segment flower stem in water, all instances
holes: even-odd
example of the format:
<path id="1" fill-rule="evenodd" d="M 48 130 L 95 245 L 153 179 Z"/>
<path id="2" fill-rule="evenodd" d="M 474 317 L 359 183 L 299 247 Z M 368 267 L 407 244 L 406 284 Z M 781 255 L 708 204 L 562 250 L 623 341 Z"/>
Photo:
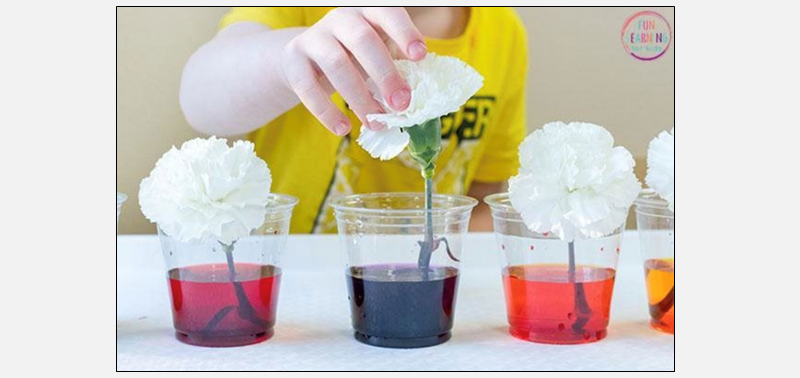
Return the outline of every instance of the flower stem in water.
<path id="1" fill-rule="evenodd" d="M 674 306 L 675 298 L 675 290 L 674 285 L 669 293 L 658 303 L 654 305 L 650 305 L 651 314 L 655 314 L 654 318 L 660 319 Z"/>
<path id="2" fill-rule="evenodd" d="M 241 282 L 236 281 L 236 272 L 233 255 L 235 242 L 229 245 L 220 243 L 225 254 L 231 282 L 234 288 L 238 303 L 236 307 L 237 313 L 239 317 L 250 322 L 259 327 L 266 327 L 267 323 L 258 317 L 246 294 Z M 205 332 L 210 332 L 223 320 L 225 316 L 233 310 L 235 306 L 229 306 L 222 309 L 216 314 L 205 328 Z"/>
<path id="3" fill-rule="evenodd" d="M 587 300 L 583 282 L 577 282 L 576 275 L 575 242 L 571 241 L 569 244 L 569 282 L 574 285 L 575 291 L 575 312 L 577 319 L 573 325 L 572 324 L 573 331 L 580 333 L 583 332 L 583 328 L 590 320 L 592 312 Z"/>

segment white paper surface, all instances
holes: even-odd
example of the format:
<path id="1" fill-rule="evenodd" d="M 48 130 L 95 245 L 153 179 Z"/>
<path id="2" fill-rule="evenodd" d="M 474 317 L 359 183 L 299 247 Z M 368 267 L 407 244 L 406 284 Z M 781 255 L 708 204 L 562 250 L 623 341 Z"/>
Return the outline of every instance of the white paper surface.
<path id="1" fill-rule="evenodd" d="M 465 245 L 452 340 L 440 346 L 410 350 L 384 349 L 363 345 L 353 339 L 341 252 L 337 236 L 291 236 L 282 259 L 284 271 L 282 279 L 277 322 L 273 338 L 261 344 L 239 348 L 213 349 L 184 345 L 174 338 L 168 293 L 159 242 L 155 236 L 119 236 L 117 248 L 118 270 L 117 295 L 117 370 L 469 370 L 665 370 L 674 371 L 674 336 L 660 333 L 650 328 L 643 271 L 636 233 L 628 233 L 625 237 L 613 301 L 609 337 L 597 343 L 573 346 L 552 346 L 519 341 L 508 334 L 501 274 L 501 259 L 491 234 L 471 234 Z"/>

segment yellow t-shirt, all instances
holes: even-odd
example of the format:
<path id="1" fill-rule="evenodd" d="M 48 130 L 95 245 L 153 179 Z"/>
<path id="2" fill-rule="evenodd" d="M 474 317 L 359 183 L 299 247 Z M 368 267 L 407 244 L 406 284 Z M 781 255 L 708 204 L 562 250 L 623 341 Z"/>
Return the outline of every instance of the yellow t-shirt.
<path id="1" fill-rule="evenodd" d="M 488 8 L 474 7 L 471 11 L 467 27 L 461 37 L 446 40 L 426 39 L 429 51 L 458 58 L 466 62 L 485 77 L 485 86 L 457 112 L 442 118 L 442 152 L 436 164 L 435 187 L 437 194 L 466 194 L 472 182 L 503 182 L 515 174 L 518 166 L 517 149 L 526 133 L 525 118 L 525 82 L 527 63 L 526 33 L 515 12 L 509 8 Z M 291 229 L 292 233 L 335 232 L 336 226 L 329 204 L 334 199 L 348 194 L 378 192 L 421 192 L 425 188 L 417 165 L 406 152 L 391 161 L 375 160 L 354 141 L 358 138 L 360 122 L 339 95 L 335 94 L 332 101 L 352 120 L 353 130 L 349 136 L 337 137 L 326 129 L 301 105 L 294 108 L 250 135 L 249 139 L 255 143 L 257 154 L 269 164 L 273 174 L 273 192 L 296 196 L 301 200 L 294 212 Z M 263 23 L 273 29 L 313 25 L 333 8 L 297 7 L 236 7 L 222 19 L 221 27 L 244 21 Z"/>

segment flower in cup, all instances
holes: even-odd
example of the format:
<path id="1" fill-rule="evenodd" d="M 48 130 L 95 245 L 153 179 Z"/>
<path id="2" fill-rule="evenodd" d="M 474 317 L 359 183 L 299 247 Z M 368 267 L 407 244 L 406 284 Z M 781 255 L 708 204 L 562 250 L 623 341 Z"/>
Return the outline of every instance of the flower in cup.
<path id="1" fill-rule="evenodd" d="M 646 178 L 646 182 L 648 186 L 655 190 L 660 197 L 668 202 L 670 210 L 674 212 L 675 195 L 674 182 L 675 165 L 674 128 L 670 132 L 664 131 L 657 137 L 650 142 L 648 153 L 648 172 Z"/>
<path id="2" fill-rule="evenodd" d="M 520 214 L 525 224 L 531 231 L 543 234 L 551 233 L 566 241 L 572 241 L 576 238 L 596 238 L 606 236 L 624 224 L 630 207 L 641 191 L 641 186 L 633 171 L 635 163 L 631 154 L 623 147 L 615 147 L 612 135 L 603 127 L 587 123 L 570 123 L 554 122 L 546 125 L 526 138 L 519 147 L 520 165 L 519 174 L 509 180 L 509 194 L 512 205 Z"/>
<path id="3" fill-rule="evenodd" d="M 385 130 L 373 131 L 362 126 L 360 136 L 357 141 L 372 157 L 389 160 L 399 155 L 411 143 L 412 156 L 419 155 L 424 162 L 430 162 L 431 149 L 441 145 L 440 134 L 428 133 L 415 129 L 433 129 L 429 123 L 433 120 L 437 120 L 443 116 L 457 111 L 473 95 L 483 86 L 483 78 L 476 70 L 457 58 L 442 56 L 430 53 L 421 61 L 399 60 L 395 62 L 397 68 L 411 87 L 411 101 L 405 110 L 395 111 L 379 96 L 375 97 L 383 106 L 387 113 L 367 115 L 369 122 L 376 121 L 386 125 Z"/>
<path id="4" fill-rule="evenodd" d="M 357 141 L 372 157 L 389 160 L 397 156 L 407 147 L 413 160 L 419 164 L 425 183 L 425 209 L 428 210 L 425 223 L 425 239 L 419 242 L 420 248 L 419 268 L 425 273 L 426 281 L 432 253 L 444 243 L 452 259 L 456 260 L 450 252 L 449 245 L 446 238 L 438 238 L 434 236 L 432 209 L 433 180 L 436 159 L 441 151 L 441 117 L 457 111 L 463 105 L 483 86 L 483 78 L 476 70 L 457 58 L 428 54 L 422 61 L 416 62 L 401 60 L 394 62 L 398 70 L 411 87 L 411 99 L 407 109 L 395 112 L 379 95 L 375 97 L 384 107 L 385 114 L 372 114 L 367 116 L 368 121 L 382 123 L 387 126 L 384 130 L 373 131 L 362 126 L 360 135 Z"/>
<path id="5" fill-rule="evenodd" d="M 179 150 L 174 147 L 162 156 L 149 176 L 141 182 L 139 196 L 142 212 L 152 222 L 157 223 L 160 229 L 169 236 L 183 242 L 199 241 L 213 238 L 225 245 L 230 245 L 241 237 L 245 237 L 264 223 L 270 196 L 271 178 L 270 170 L 265 162 L 256 156 L 253 143 L 239 140 L 229 147 L 226 140 L 212 137 L 208 139 L 197 139 L 184 143 Z"/>

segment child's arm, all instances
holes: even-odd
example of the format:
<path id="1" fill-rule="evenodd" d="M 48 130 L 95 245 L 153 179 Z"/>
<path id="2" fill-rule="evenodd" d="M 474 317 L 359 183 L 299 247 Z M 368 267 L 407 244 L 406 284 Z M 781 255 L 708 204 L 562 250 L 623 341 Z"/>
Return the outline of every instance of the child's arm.
<path id="1" fill-rule="evenodd" d="M 338 8 L 309 28 L 294 28 L 273 30 L 259 23 L 241 22 L 229 26 L 194 54 L 185 67 L 181 84 L 180 103 L 188 122 L 201 133 L 225 136 L 246 134 L 264 125 L 302 102 L 327 128 L 339 136 L 347 133 L 353 128 L 348 119 L 331 101 L 330 96 L 334 91 L 338 91 L 366 126 L 373 129 L 381 129 L 383 125 L 366 123 L 366 114 L 383 113 L 382 107 L 372 96 L 366 85 L 363 72 L 375 82 L 381 94 L 394 109 L 401 110 L 408 106 L 410 99 L 409 86 L 395 68 L 385 41 L 391 39 L 409 59 L 420 60 L 428 53 L 423 38 L 403 8 Z"/>

